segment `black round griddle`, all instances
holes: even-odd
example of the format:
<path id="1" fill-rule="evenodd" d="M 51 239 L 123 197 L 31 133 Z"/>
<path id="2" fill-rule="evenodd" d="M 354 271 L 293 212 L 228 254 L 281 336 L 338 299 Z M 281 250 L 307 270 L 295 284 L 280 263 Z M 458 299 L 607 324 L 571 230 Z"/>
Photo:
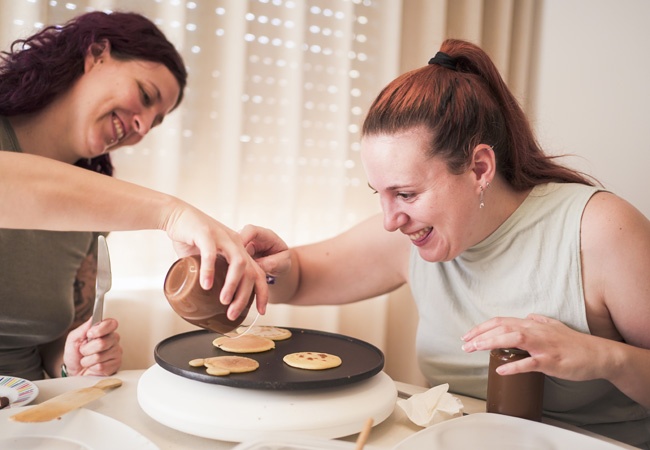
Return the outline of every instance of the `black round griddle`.
<path id="1" fill-rule="evenodd" d="M 276 341 L 276 348 L 262 353 L 240 354 L 258 361 L 260 366 L 256 371 L 225 376 L 214 376 L 207 374 L 204 367 L 193 368 L 188 364 L 191 359 L 235 354 L 224 351 L 213 346 L 212 341 L 221 335 L 205 330 L 192 331 L 170 337 L 160 342 L 156 347 L 154 352 L 155 362 L 170 372 L 190 379 L 208 383 L 244 388 L 279 390 L 294 390 L 332 387 L 345 385 L 367 379 L 380 372 L 384 365 L 384 355 L 378 348 L 361 340 L 337 334 L 312 330 L 284 327 L 291 331 L 292 335 L 288 340 Z M 294 368 L 283 362 L 283 357 L 287 354 L 302 351 L 322 352 L 338 355 L 343 361 L 339 367 L 317 371 Z"/>

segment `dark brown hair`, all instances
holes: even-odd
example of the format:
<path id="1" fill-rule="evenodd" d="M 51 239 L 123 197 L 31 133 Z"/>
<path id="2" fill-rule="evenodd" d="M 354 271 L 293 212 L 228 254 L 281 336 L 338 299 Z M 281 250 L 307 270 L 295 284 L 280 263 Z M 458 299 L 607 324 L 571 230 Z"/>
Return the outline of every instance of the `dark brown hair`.
<path id="1" fill-rule="evenodd" d="M 445 65 L 431 64 L 401 75 L 386 86 L 372 104 L 363 125 L 362 135 L 392 134 L 423 125 L 431 131 L 431 141 L 427 154 L 444 158 L 450 171 L 457 174 L 462 173 L 468 167 L 473 149 L 480 144 L 489 144 L 495 151 L 498 172 L 515 190 L 526 190 L 536 185 L 548 182 L 572 182 L 590 185 L 594 184 L 588 176 L 556 163 L 554 157 L 544 154 L 522 109 L 502 79 L 497 69 L 486 53 L 477 46 L 465 41 L 449 39 L 442 44 L 440 51 L 444 53 Z"/>
<path id="2" fill-rule="evenodd" d="M 49 26 L 27 38 L 14 41 L 9 51 L 0 53 L 0 115 L 10 116 L 38 111 L 48 105 L 59 94 L 66 91 L 84 73 L 84 58 L 91 45 L 106 40 L 110 42 L 111 56 L 121 60 L 144 60 L 164 64 L 179 83 L 180 91 L 175 107 L 182 101 L 184 89 L 187 83 L 187 72 L 181 55 L 153 22 L 140 14 L 127 12 L 116 12 L 108 13 L 96 11 L 77 16 L 62 26 Z M 80 159 L 75 165 L 102 173 L 112 175 L 112 166 L 108 153 L 89 160 Z"/>

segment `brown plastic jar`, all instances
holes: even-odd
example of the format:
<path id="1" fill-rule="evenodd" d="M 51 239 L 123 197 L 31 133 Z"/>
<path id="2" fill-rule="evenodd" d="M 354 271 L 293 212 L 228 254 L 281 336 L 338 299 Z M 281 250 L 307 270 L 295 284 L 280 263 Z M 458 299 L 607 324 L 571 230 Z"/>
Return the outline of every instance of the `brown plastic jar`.
<path id="1" fill-rule="evenodd" d="M 228 264 L 222 256 L 217 257 L 215 264 L 213 288 L 206 291 L 200 285 L 199 277 L 201 258 L 197 255 L 180 258 L 170 268 L 164 282 L 164 293 L 172 309 L 181 317 L 191 324 L 222 334 L 233 331 L 245 320 L 254 299 L 254 292 L 250 297 L 246 307 L 238 318 L 233 321 L 227 318 L 228 305 L 222 304 L 219 300 L 219 296 L 225 281 L 228 269 Z"/>
<path id="2" fill-rule="evenodd" d="M 497 367 L 515 361 L 530 357 L 528 352 L 514 348 L 496 349 L 490 352 L 486 408 L 487 412 L 503 414 L 541 422 L 543 402 L 544 374 L 539 372 L 532 372 L 500 376 L 496 371 Z"/>

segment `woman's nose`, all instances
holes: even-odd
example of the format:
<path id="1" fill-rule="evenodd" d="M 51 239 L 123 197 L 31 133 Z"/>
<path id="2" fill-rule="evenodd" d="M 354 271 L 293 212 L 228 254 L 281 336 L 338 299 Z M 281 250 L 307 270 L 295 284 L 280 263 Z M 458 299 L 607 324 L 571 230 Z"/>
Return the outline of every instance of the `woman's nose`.
<path id="1" fill-rule="evenodd" d="M 400 227 L 404 225 L 408 219 L 405 213 L 394 207 L 387 202 L 382 203 L 382 207 L 384 219 L 384 227 L 387 231 L 392 232 L 397 231 Z"/>
<path id="2" fill-rule="evenodd" d="M 153 121 L 153 114 L 151 114 L 152 118 L 148 117 L 148 114 L 144 113 L 145 114 L 139 114 L 134 116 L 133 122 L 134 130 L 143 137 L 151 130 Z"/>

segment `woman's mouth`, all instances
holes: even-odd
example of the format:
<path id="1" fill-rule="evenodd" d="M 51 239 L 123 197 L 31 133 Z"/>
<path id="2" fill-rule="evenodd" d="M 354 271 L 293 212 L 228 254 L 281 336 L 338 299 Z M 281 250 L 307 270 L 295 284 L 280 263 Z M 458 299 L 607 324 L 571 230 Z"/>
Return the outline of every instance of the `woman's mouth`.
<path id="1" fill-rule="evenodd" d="M 414 233 L 408 235 L 414 245 L 418 245 L 424 242 L 426 239 L 430 234 L 433 228 L 434 227 L 426 227 Z"/>
<path id="2" fill-rule="evenodd" d="M 113 114 L 112 117 L 112 122 L 114 130 L 114 135 L 115 137 L 111 140 L 110 144 L 113 145 L 118 142 L 122 139 L 124 138 L 125 134 L 124 128 L 121 121 L 120 120 L 117 116 L 118 115 Z"/>

